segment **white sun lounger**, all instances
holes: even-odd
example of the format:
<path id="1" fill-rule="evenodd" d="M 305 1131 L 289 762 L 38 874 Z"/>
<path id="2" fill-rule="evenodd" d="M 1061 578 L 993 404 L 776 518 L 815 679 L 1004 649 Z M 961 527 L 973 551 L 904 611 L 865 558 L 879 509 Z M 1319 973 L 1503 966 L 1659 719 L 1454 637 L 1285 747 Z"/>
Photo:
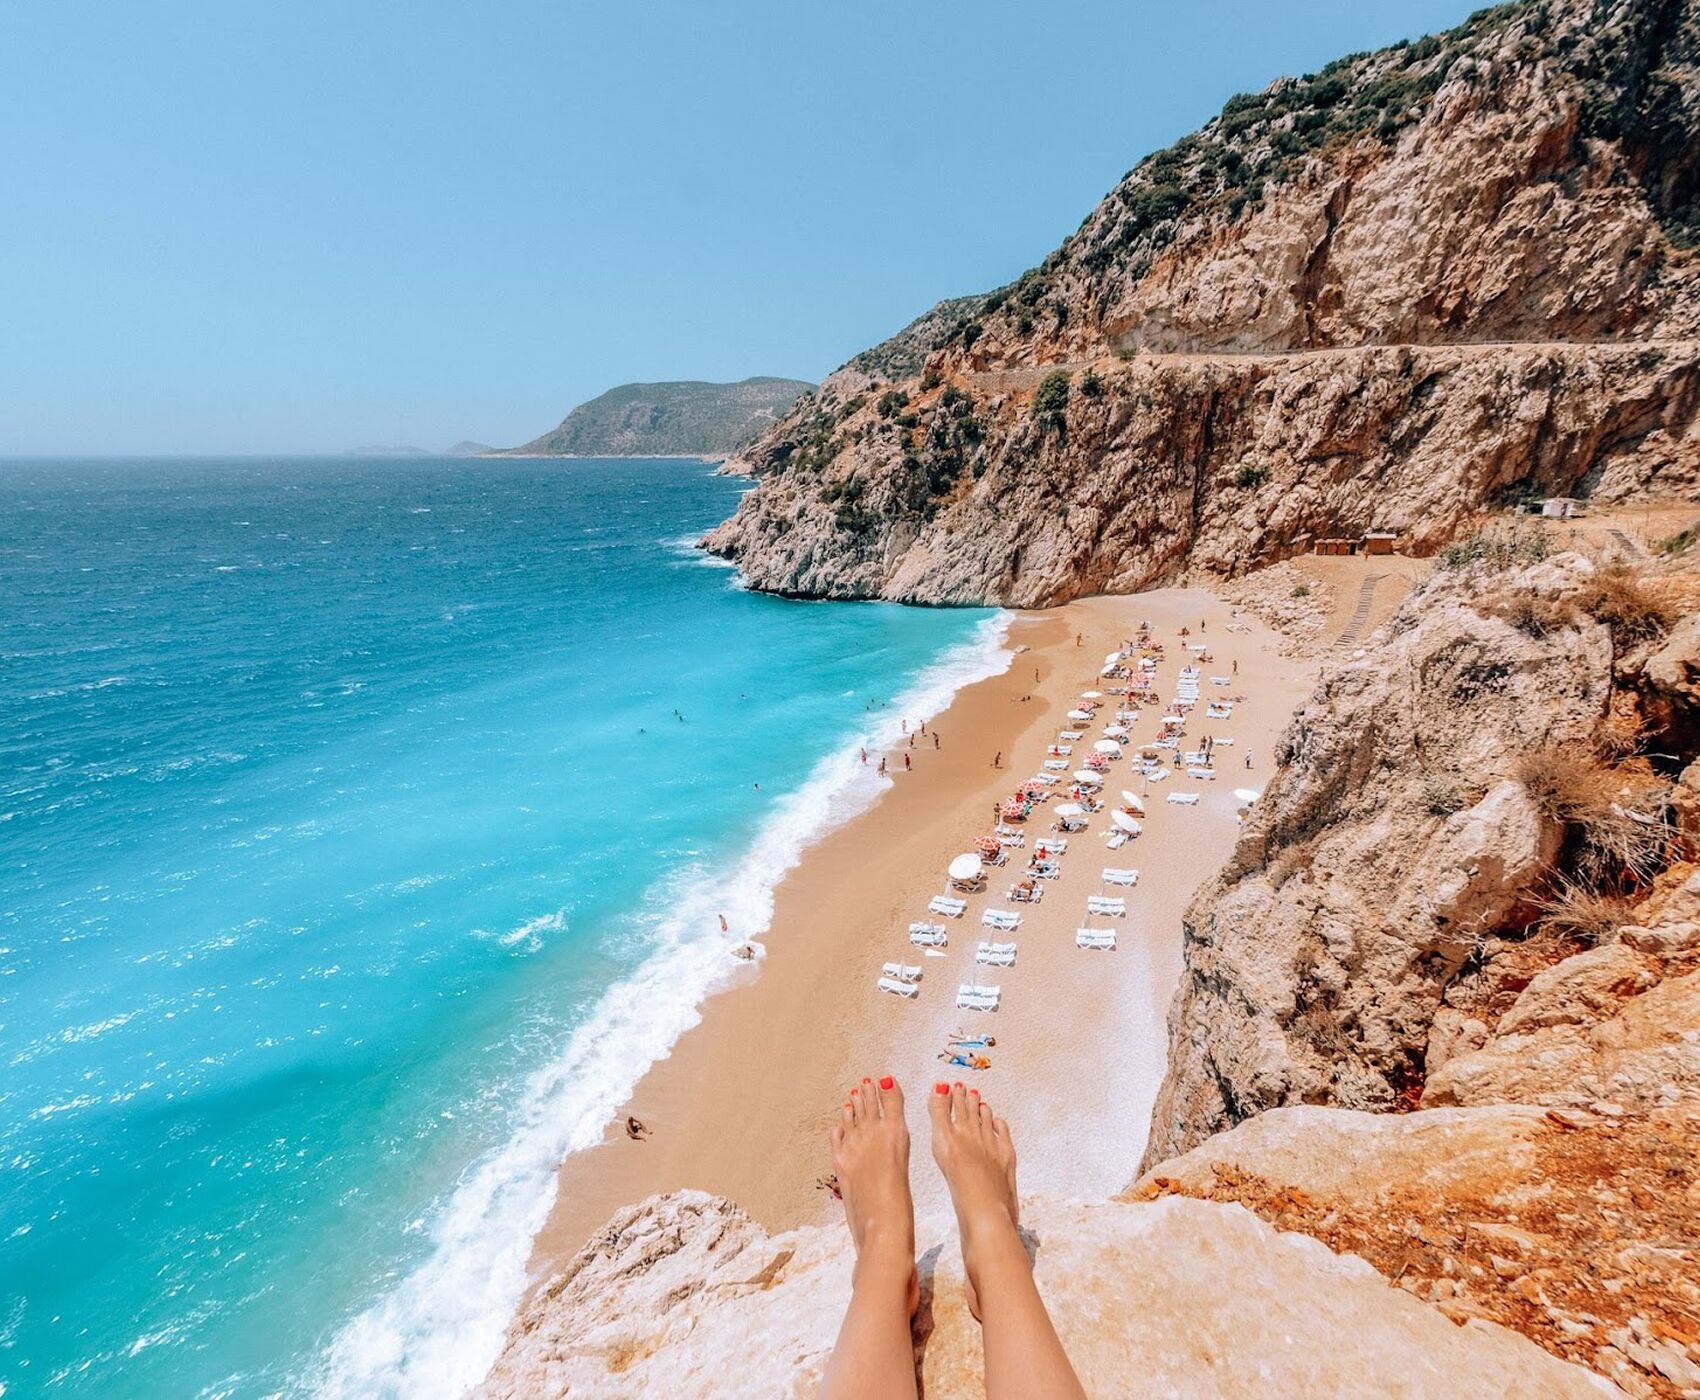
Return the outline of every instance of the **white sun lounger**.
<path id="1" fill-rule="evenodd" d="M 959 919 L 965 913 L 967 906 L 967 901 L 941 895 L 933 897 L 929 902 L 928 908 L 930 912 Z"/>
<path id="2" fill-rule="evenodd" d="M 1202 766 L 1206 764 L 1208 758 L 1203 750 L 1187 751 L 1181 756 L 1184 764 Z"/>
<path id="3" fill-rule="evenodd" d="M 1103 883 L 1130 887 L 1136 885 L 1139 877 L 1139 870 L 1131 868 L 1124 868 L 1106 867 L 1100 872 Z"/>
<path id="4" fill-rule="evenodd" d="M 882 972 L 887 977 L 906 982 L 916 982 L 922 977 L 922 968 L 917 965 L 905 965 L 898 962 L 887 962 L 882 967 Z"/>
<path id="5" fill-rule="evenodd" d="M 1049 856 L 1066 854 L 1068 843 L 1066 839 L 1048 835 L 1035 840 L 1035 850 L 1042 848 Z"/>
<path id="6" fill-rule="evenodd" d="M 907 998 L 917 997 L 919 988 L 916 984 L 887 977 L 881 977 L 877 984 L 879 990 L 892 993 Z"/>
<path id="7" fill-rule="evenodd" d="M 1070 730 L 1064 730 L 1059 732 L 1059 740 L 1071 742 L 1080 740 L 1083 736 L 1082 731 Z"/>
<path id="8" fill-rule="evenodd" d="M 1043 784 L 1048 787 L 1053 786 L 1061 780 L 1054 772 L 1042 772 L 1035 775 L 1030 781 L 1036 781 Z"/>
<path id="9" fill-rule="evenodd" d="M 1068 770 L 1069 764 L 1067 760 L 1059 757 L 1045 760 L 1042 765 L 1045 770 L 1053 772 L 1062 772 Z"/>
<path id="10" fill-rule="evenodd" d="M 1193 806 L 1197 805 L 1200 799 L 1200 795 L 1196 793 L 1170 792 L 1166 797 L 1166 801 L 1171 804 Z"/>
<path id="11" fill-rule="evenodd" d="M 1084 949 L 1115 950 L 1117 934 L 1113 929 L 1097 930 L 1085 927 L 1077 929 L 1076 942 L 1078 947 Z"/>
<path id="12" fill-rule="evenodd" d="M 1053 757 L 1066 757 L 1072 754 L 1073 750 L 1072 744 L 1053 744 L 1049 750 L 1049 755 Z"/>
<path id="13" fill-rule="evenodd" d="M 998 841 L 1001 848 L 1022 848 L 1025 844 L 1025 836 L 1018 832 L 998 832 Z"/>
<path id="14" fill-rule="evenodd" d="M 943 938 L 946 934 L 946 929 L 944 925 L 925 921 L 914 921 L 908 926 L 910 935 L 935 935 Z"/>
<path id="15" fill-rule="evenodd" d="M 1118 829 L 1114 829 L 1107 835 L 1106 844 L 1108 850 L 1119 850 L 1130 838 L 1127 833 Z"/>
<path id="16" fill-rule="evenodd" d="M 975 958 L 976 964 L 1005 967 L 1013 966 L 1016 958 L 1016 945 L 1012 943 L 999 944 L 982 942 L 977 948 Z"/>
<path id="17" fill-rule="evenodd" d="M 1213 781 L 1216 775 L 1215 770 L 1209 767 L 1188 766 L 1187 773 L 1190 778 L 1201 780 Z"/>
<path id="18" fill-rule="evenodd" d="M 1225 676 L 1211 676 L 1210 683 L 1214 685 L 1225 686 L 1230 684 L 1230 678 Z"/>
<path id="19" fill-rule="evenodd" d="M 912 946 L 933 949 L 948 947 L 948 935 L 942 926 L 925 924 L 912 924 L 909 939 Z"/>
<path id="20" fill-rule="evenodd" d="M 1232 736 L 1214 739 L 1214 747 L 1231 747 L 1236 743 Z"/>
<path id="21" fill-rule="evenodd" d="M 1004 931 L 1011 931 L 1020 926 L 1021 915 L 1015 911 L 992 909 L 984 910 L 982 918 L 982 925 Z"/>
<path id="22" fill-rule="evenodd" d="M 1126 902 L 1125 897 L 1092 895 L 1088 897 L 1088 914 L 1103 916 L 1126 916 Z"/>
<path id="23" fill-rule="evenodd" d="M 959 988 L 955 1004 L 959 1009 L 989 1011 L 997 1011 L 1001 997 L 1001 986 L 991 985 L 962 984 Z"/>

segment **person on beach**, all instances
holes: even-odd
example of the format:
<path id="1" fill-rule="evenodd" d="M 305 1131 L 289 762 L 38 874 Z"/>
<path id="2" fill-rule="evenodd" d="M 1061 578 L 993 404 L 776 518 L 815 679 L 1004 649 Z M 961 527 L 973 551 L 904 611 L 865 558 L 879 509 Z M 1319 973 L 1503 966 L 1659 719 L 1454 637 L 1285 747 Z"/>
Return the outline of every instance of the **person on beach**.
<path id="1" fill-rule="evenodd" d="M 887 771 L 887 760 L 883 755 L 879 761 L 877 772 L 881 775 L 885 775 Z"/>
<path id="2" fill-rule="evenodd" d="M 1248 749 L 1245 756 L 1245 767 L 1247 770 L 1251 769 L 1253 765 L 1252 758 L 1252 752 Z"/>
<path id="3" fill-rule="evenodd" d="M 724 933 L 729 932 L 729 924 L 724 914 L 718 916 L 721 931 Z"/>
<path id="4" fill-rule="evenodd" d="M 995 754 L 992 766 L 995 768 L 1001 768 L 1001 751 L 997 751 Z"/>
<path id="5" fill-rule="evenodd" d="M 970 1312 L 981 1325 L 987 1400 L 1086 1400 L 1040 1295 L 1020 1232 L 1015 1151 L 1008 1126 L 975 1091 L 959 1083 L 936 1083 L 928 1104 L 933 1156 L 948 1186 L 958 1224 Z M 908 1177 L 910 1143 L 902 1093 L 890 1075 L 853 1088 L 830 1135 L 835 1169 L 856 1254 L 851 1298 L 819 1391 L 822 1400 L 908 1399 L 919 1395 L 910 1323 L 919 1305 L 913 1206 Z"/>
<path id="6" fill-rule="evenodd" d="M 644 1123 L 633 1116 L 628 1116 L 625 1122 L 625 1129 L 629 1138 L 635 1141 L 641 1140 L 652 1132 Z"/>
<path id="7" fill-rule="evenodd" d="M 912 762 L 909 754 L 906 752 L 904 755 L 904 759 L 905 771 L 908 772 L 912 770 Z"/>
<path id="8" fill-rule="evenodd" d="M 864 747 L 860 749 L 860 762 L 864 765 L 867 763 L 868 757 L 867 751 Z"/>

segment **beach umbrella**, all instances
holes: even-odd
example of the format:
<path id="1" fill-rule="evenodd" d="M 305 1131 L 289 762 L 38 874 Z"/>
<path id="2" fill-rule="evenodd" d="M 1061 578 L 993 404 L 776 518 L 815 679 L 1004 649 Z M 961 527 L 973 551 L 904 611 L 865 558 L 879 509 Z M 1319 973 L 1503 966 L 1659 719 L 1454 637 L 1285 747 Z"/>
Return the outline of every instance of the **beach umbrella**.
<path id="1" fill-rule="evenodd" d="M 965 853 L 954 858 L 949 864 L 948 873 L 952 880 L 963 882 L 973 881 L 980 876 L 982 868 L 982 860 L 977 854 Z"/>
<path id="2" fill-rule="evenodd" d="M 1259 799 L 1261 794 L 1259 790 L 1245 789 L 1235 789 L 1233 794 L 1240 802 L 1250 805 Z"/>
<path id="3" fill-rule="evenodd" d="M 1120 811 L 1113 811 L 1111 815 L 1111 821 L 1117 828 L 1131 835 L 1139 835 L 1142 829 L 1140 825 L 1130 814 Z"/>
<path id="4" fill-rule="evenodd" d="M 1112 739 L 1106 739 L 1095 742 L 1094 748 L 1098 753 L 1117 757 L 1121 752 L 1121 745 Z"/>
<path id="5" fill-rule="evenodd" d="M 1121 795 L 1124 801 L 1137 815 L 1145 815 L 1145 808 L 1143 799 L 1129 790 L 1123 789 Z"/>
<path id="6" fill-rule="evenodd" d="M 1104 732 L 1109 738 L 1127 737 L 1130 732 L 1126 726 L 1121 724 L 1116 724 L 1107 727 Z"/>
<path id="7" fill-rule="evenodd" d="M 1083 722 L 1089 721 L 1093 718 L 1090 712 L 1078 709 L 1075 709 L 1068 712 L 1067 717 L 1072 720 Z"/>
<path id="8" fill-rule="evenodd" d="M 1073 776 L 1080 784 L 1095 786 L 1101 785 L 1103 781 L 1102 775 L 1094 771 L 1082 769 L 1075 772 Z"/>
<path id="9" fill-rule="evenodd" d="M 1121 659 L 1121 655 L 1119 651 L 1114 651 L 1106 655 L 1104 663 L 1106 667 L 1113 666 L 1119 663 Z"/>
<path id="10" fill-rule="evenodd" d="M 1096 690 L 1089 690 L 1082 693 L 1081 698 L 1089 700 L 1097 700 L 1103 697 L 1101 692 Z"/>
<path id="11" fill-rule="evenodd" d="M 1056 816 L 1061 819 L 1071 819 L 1084 816 L 1086 811 L 1080 804 L 1068 803 L 1060 805 L 1054 809 Z"/>

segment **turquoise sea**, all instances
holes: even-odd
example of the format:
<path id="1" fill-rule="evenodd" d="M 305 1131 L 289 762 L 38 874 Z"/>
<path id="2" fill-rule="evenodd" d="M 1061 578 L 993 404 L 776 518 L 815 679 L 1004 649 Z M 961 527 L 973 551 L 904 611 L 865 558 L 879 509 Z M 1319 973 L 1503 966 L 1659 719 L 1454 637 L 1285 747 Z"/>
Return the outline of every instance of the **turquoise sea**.
<path id="1" fill-rule="evenodd" d="M 773 885 L 808 841 L 873 798 L 880 780 L 853 760 L 856 743 L 942 706 L 957 686 L 1007 665 L 995 614 L 788 602 L 750 593 L 688 543 L 733 508 L 742 485 L 689 462 L 246 459 L 0 462 L 0 1394 L 6 1396 L 455 1395 L 479 1377 L 498 1346 L 561 1155 L 590 1140 L 638 1076 L 692 1021 L 704 990 L 735 968 L 717 914 L 740 936 L 765 927 Z"/>

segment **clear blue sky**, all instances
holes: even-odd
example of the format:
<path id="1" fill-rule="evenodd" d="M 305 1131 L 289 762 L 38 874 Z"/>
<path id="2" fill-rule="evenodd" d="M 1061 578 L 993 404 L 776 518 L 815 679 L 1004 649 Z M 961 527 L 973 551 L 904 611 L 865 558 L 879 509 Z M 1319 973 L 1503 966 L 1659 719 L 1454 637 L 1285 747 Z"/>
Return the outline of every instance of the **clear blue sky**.
<path id="1" fill-rule="evenodd" d="M 996 286 L 1043 258 L 1138 158 L 1212 116 L 1226 97 L 1347 52 L 1450 26 L 1478 5 L 1460 0 L 1226 0 L 1174 5 L 1141 0 L 871 0 L 859 5 L 731 0 L 390 0 L 17 0 L 0 10 L 0 453 L 333 451 L 361 443 L 517 442 L 551 426 L 575 403 L 623 380 L 784 374 L 816 379 L 943 297 Z"/>

